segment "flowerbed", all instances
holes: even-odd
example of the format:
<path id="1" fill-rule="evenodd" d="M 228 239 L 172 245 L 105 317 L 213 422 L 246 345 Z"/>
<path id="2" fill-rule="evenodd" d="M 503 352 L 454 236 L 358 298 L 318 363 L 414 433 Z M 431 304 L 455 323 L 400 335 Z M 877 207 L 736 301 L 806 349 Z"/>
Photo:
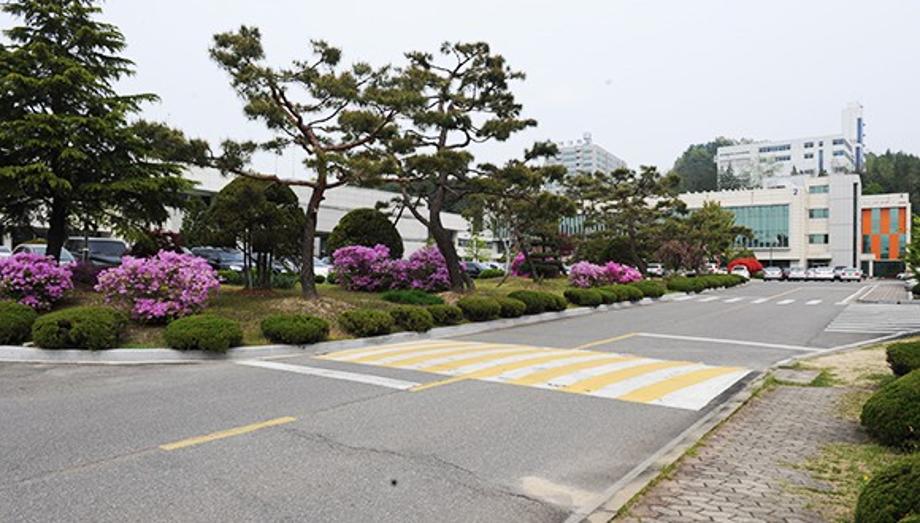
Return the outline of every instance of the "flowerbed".
<path id="1" fill-rule="evenodd" d="M 124 257 L 120 266 L 108 269 L 100 274 L 95 290 L 103 294 L 106 303 L 114 303 L 130 310 L 133 318 L 146 322 L 160 322 L 193 314 L 204 309 L 212 291 L 220 287 L 216 273 L 203 258 L 161 250 L 156 256 L 145 258 Z"/>
<path id="2" fill-rule="evenodd" d="M 389 250 L 386 246 L 379 244 L 373 247 L 350 246 L 337 249 L 333 254 L 333 272 L 340 285 L 346 289 L 355 291 L 374 292 L 395 289 L 414 289 L 429 292 L 437 292 L 449 289 L 449 276 L 445 260 L 436 247 L 427 247 L 417 251 L 404 260 L 392 260 L 389 256 Z"/>
<path id="3" fill-rule="evenodd" d="M 569 281 L 572 286 L 580 288 L 587 288 L 615 284 L 627 284 L 642 280 L 642 275 L 636 268 L 614 262 L 609 262 L 604 265 L 598 265 L 585 261 L 581 261 L 572 266 L 569 272 Z"/>
<path id="4" fill-rule="evenodd" d="M 67 265 L 59 265 L 57 261 L 50 257 L 32 253 L 18 253 L 10 257 L 0 260 L 0 297 L 14 300 L 35 310 L 48 310 L 56 302 L 62 298 L 67 291 L 73 288 L 71 267 Z"/>

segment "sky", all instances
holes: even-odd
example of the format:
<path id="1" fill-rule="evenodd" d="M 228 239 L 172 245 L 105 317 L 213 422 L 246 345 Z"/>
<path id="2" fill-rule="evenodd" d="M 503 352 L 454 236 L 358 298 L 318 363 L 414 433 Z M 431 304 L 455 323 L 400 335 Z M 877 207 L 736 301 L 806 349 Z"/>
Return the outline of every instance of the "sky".
<path id="1" fill-rule="evenodd" d="M 227 137 L 241 140 L 266 137 L 261 124 L 247 121 L 225 74 L 207 56 L 213 34 L 248 25 L 260 27 L 270 64 L 282 66 L 294 59 L 306 58 L 310 39 L 323 39 L 343 50 L 345 62 L 403 63 L 403 53 L 410 50 L 436 51 L 442 41 L 486 41 L 528 78 L 512 86 L 527 117 L 538 119 L 539 127 L 517 134 L 506 143 L 486 145 L 472 151 L 483 161 L 500 162 L 518 155 L 535 140 L 573 141 L 589 131 L 595 142 L 634 166 L 655 165 L 666 171 L 687 146 L 720 136 L 755 139 L 780 139 L 840 132 L 840 113 L 850 100 L 864 104 L 869 151 L 903 150 L 920 155 L 920 69 L 916 68 L 920 54 L 920 1 L 783 0 L 763 1 L 714 0 L 624 1 L 467 0 L 460 2 L 401 0 L 371 1 L 261 0 L 108 0 L 102 18 L 120 27 L 128 41 L 127 56 L 136 62 L 137 74 L 119 86 L 127 92 L 155 92 L 162 100 L 146 108 L 144 117 L 159 120 L 215 143 Z M 259 159 L 258 169 L 296 175 L 302 167 L 292 157 Z M 0 26 L 9 27 L 10 19 L 0 17 Z"/>

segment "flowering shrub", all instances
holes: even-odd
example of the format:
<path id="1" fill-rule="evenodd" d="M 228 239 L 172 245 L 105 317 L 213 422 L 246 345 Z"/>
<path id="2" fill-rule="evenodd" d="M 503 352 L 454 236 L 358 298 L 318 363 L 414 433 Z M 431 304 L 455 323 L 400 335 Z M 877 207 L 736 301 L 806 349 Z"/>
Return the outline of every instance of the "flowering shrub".
<path id="1" fill-rule="evenodd" d="M 569 275 L 570 284 L 575 287 L 585 288 L 613 284 L 625 284 L 640 281 L 642 278 L 641 274 L 636 268 L 614 262 L 609 262 L 602 266 L 585 261 L 581 261 L 572 266 Z"/>
<path id="2" fill-rule="evenodd" d="M 514 258 L 511 263 L 510 268 L 512 275 L 520 277 L 525 276 L 528 274 L 527 270 L 523 267 L 525 260 L 524 254 L 519 252 Z"/>
<path id="3" fill-rule="evenodd" d="M 333 252 L 333 273 L 341 286 L 349 290 L 373 292 L 390 289 L 394 278 L 393 263 L 389 257 L 389 248 L 381 244 L 371 247 L 355 245 L 339 248 Z"/>
<path id="4" fill-rule="evenodd" d="M 15 300 L 36 310 L 47 310 L 69 290 L 73 288 L 71 267 L 59 265 L 53 258 L 33 253 L 17 253 L 11 257 L 0 259 L 0 297 Z"/>
<path id="5" fill-rule="evenodd" d="M 446 290 L 449 286 L 449 276 L 444 258 L 436 247 L 427 247 L 415 252 L 406 260 L 390 260 L 389 249 L 381 243 L 371 248 L 357 245 L 339 248 L 333 254 L 333 273 L 343 287 L 350 290 L 373 292 L 401 288 L 417 289 L 432 292 Z"/>
<path id="6" fill-rule="evenodd" d="M 432 292 L 444 291 L 450 287 L 450 279 L 445 259 L 436 246 L 429 246 L 415 252 L 406 260 L 400 260 L 393 262 L 394 287 L 404 287 Z"/>
<path id="7" fill-rule="evenodd" d="M 99 274 L 95 289 L 104 295 L 106 303 L 116 303 L 130 309 L 133 317 L 141 321 L 160 322 L 198 312 L 205 307 L 211 292 L 220 286 L 216 273 L 203 258 L 161 250 L 157 255 L 147 258 L 124 257 L 120 266 L 108 269 Z"/>
<path id="8" fill-rule="evenodd" d="M 741 265 L 747 268 L 751 275 L 753 275 L 759 272 L 763 271 L 763 266 L 756 258 L 750 257 L 745 257 L 741 258 L 737 258 L 733 260 L 728 264 L 727 269 L 729 272 L 736 266 Z"/>

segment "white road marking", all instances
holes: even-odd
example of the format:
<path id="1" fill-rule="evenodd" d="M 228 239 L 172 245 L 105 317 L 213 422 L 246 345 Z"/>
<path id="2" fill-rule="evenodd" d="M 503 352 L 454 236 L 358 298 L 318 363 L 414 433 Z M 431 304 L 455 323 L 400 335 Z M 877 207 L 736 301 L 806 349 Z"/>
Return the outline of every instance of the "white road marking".
<path id="1" fill-rule="evenodd" d="M 744 298 L 738 297 L 734 298 L 732 298 L 724 300 L 724 303 L 735 303 L 740 301 Z"/>
<path id="2" fill-rule="evenodd" d="M 696 295 L 685 295 L 683 296 L 679 296 L 672 299 L 672 301 L 680 302 L 683 301 L 691 300 L 697 297 Z"/>
<path id="3" fill-rule="evenodd" d="M 841 301 L 836 303 L 836 305 L 847 305 L 864 291 L 870 287 L 864 286 L 858 290 Z"/>
<path id="4" fill-rule="evenodd" d="M 723 375 L 679 390 L 666 395 L 649 403 L 685 409 L 698 410 L 704 407 L 715 397 L 722 393 L 736 382 L 745 376 L 751 371 L 742 369 L 736 372 Z"/>
<path id="5" fill-rule="evenodd" d="M 787 300 L 782 300 L 778 302 L 775 303 L 778 305 L 787 305 L 792 303 L 796 301 L 795 299 L 785 299 Z"/>
<path id="6" fill-rule="evenodd" d="M 766 302 L 770 300 L 769 296 L 765 298 L 762 298 L 752 301 L 753 304 L 761 304 Z"/>
<path id="7" fill-rule="evenodd" d="M 419 385 L 419 383 L 383 377 L 381 376 L 341 371 L 330 369 L 287 364 L 269 361 L 251 360 L 244 360 L 234 362 L 239 365 L 290 372 L 333 379 L 356 382 L 402 390 L 406 390 Z"/>
<path id="8" fill-rule="evenodd" d="M 821 299 L 815 299 L 807 302 L 806 301 L 806 305 L 817 305 L 823 302 L 822 301 Z"/>
<path id="9" fill-rule="evenodd" d="M 711 297 L 706 297 L 699 300 L 697 301 L 700 303 L 704 303 L 713 301 L 718 300 L 721 298 L 717 296 L 709 296 Z"/>
<path id="10" fill-rule="evenodd" d="M 790 345 L 759 342 L 741 340 L 723 339 L 703 337 L 698 337 L 649 333 L 637 333 L 637 336 L 654 338 L 680 340 L 685 341 L 694 341 L 723 344 L 771 348 L 809 352 L 821 352 L 827 349 Z"/>
<path id="11" fill-rule="evenodd" d="M 707 366 L 702 364 L 690 364 L 678 367 L 673 367 L 651 372 L 620 381 L 597 390 L 592 393 L 592 395 L 602 397 L 615 398 L 626 394 L 639 388 L 669 379 L 680 375 L 707 368 Z"/>
<path id="12" fill-rule="evenodd" d="M 879 333 L 877 334 L 920 331 L 920 309 L 911 305 L 881 304 L 864 304 L 858 303 L 849 305 L 826 327 L 825 332 L 850 333 Z"/>

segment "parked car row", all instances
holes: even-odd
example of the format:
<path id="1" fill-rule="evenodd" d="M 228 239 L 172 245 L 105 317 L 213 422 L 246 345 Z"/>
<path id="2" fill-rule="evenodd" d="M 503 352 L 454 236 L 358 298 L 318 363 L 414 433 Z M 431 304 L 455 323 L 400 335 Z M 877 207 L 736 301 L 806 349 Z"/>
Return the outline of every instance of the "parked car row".
<path id="1" fill-rule="evenodd" d="M 469 276 L 475 278 L 483 271 L 491 269 L 502 269 L 502 267 L 499 263 L 493 262 L 460 261 L 460 264 Z"/>
<path id="2" fill-rule="evenodd" d="M 864 277 L 863 272 L 859 269 L 851 267 L 816 267 L 808 269 L 800 267 L 778 268 L 780 267 L 765 267 L 763 271 L 763 277 L 765 281 L 781 281 L 785 280 L 792 281 L 861 281 Z"/>

